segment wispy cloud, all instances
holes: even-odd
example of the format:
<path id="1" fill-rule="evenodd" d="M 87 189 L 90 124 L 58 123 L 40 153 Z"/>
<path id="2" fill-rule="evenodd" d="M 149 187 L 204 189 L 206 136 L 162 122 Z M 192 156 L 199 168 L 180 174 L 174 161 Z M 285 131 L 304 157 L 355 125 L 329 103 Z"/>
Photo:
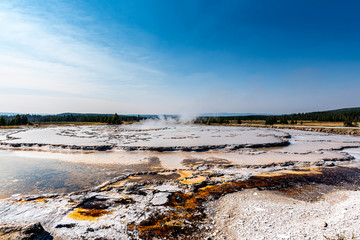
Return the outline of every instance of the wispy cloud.
<path id="1" fill-rule="evenodd" d="M 6 103 L 15 105 L 17 88 L 21 92 L 27 91 L 28 95 L 33 91 L 36 97 L 39 91 L 51 93 L 56 92 L 64 97 L 72 97 L 96 100 L 104 99 L 115 102 L 128 98 L 131 100 L 133 94 L 139 90 L 146 91 L 149 87 L 160 83 L 164 77 L 164 73 L 144 64 L 144 61 L 140 62 L 130 60 L 118 54 L 114 54 L 113 50 L 97 44 L 84 36 L 84 30 L 80 30 L 78 35 L 74 26 L 60 25 L 52 22 L 43 15 L 41 17 L 27 14 L 21 7 L 4 4 L 0 4 L 0 50 L 0 85 L 2 89 L 9 89 L 6 102 L 3 93 L 0 97 L 1 109 L 7 109 Z M 132 46 L 126 46 L 127 52 Z"/>
<path id="2" fill-rule="evenodd" d="M 0 3 L 0 112 L 31 112 L 52 113 L 68 111 L 77 112 L 160 113 L 187 113 L 194 114 L 204 112 L 244 112 L 277 113 L 307 111 L 344 107 L 358 103 L 359 75 L 358 48 L 352 25 L 355 21 L 338 22 L 337 31 L 321 31 L 316 24 L 312 28 L 305 22 L 296 27 L 281 20 L 285 11 L 274 10 L 279 15 L 271 24 L 268 17 L 262 19 L 258 12 L 262 7 L 255 4 L 246 16 L 231 13 L 242 9 L 237 4 L 217 4 L 210 6 L 206 1 L 201 8 L 189 8 L 184 5 L 169 1 L 160 5 L 142 2 L 142 8 L 132 1 L 111 2 L 83 1 L 58 1 L 14 0 Z M 317 16 L 307 19 L 312 23 L 320 19 L 331 20 L 332 15 L 325 14 L 323 19 Z M 180 5 L 185 6 L 182 14 L 177 14 Z M 307 13 L 307 8 L 300 11 L 296 8 L 296 13 Z M 325 33 L 321 37 L 324 41 L 319 42 L 319 33 Z M 205 6 L 210 9 L 209 14 L 204 13 Z M 348 15 L 357 18 L 355 12 Z M 219 5 L 223 6 L 223 10 L 219 12 Z"/>

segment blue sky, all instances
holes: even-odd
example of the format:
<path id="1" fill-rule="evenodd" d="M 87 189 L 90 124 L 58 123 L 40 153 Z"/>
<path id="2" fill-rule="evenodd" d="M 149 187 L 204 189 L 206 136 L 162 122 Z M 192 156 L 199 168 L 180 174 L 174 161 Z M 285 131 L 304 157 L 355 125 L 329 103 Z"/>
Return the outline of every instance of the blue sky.
<path id="1" fill-rule="evenodd" d="M 356 1 L 204 1 L 134 0 L 118 1 L 18 1 L 0 2 L 0 112 L 47 113 L 74 112 L 125 113 L 176 113 L 191 114 L 213 112 L 291 113 L 359 106 L 360 76 L 360 2 Z"/>

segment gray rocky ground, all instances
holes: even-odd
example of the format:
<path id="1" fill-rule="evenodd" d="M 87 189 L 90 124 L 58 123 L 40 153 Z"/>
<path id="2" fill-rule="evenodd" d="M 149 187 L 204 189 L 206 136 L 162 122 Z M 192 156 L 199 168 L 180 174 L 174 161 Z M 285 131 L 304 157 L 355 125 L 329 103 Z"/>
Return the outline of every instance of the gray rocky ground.
<path id="1" fill-rule="evenodd" d="M 291 198 L 268 191 L 260 191 L 252 189 L 230 194 L 229 194 L 208 205 L 209 220 L 212 224 L 213 238 L 216 239 L 306 239 L 324 239 L 328 238 L 335 239 L 360 239 L 360 191 L 335 191 L 322 196 L 319 200 L 312 202 Z"/>
<path id="2" fill-rule="evenodd" d="M 61 150 L 81 152 L 59 160 L 68 162 L 78 158 L 98 160 L 99 155 L 93 155 L 94 150 L 112 150 L 103 154 L 122 156 L 121 164 L 133 164 L 136 158 L 156 159 L 157 168 L 152 171 L 125 173 L 99 186 L 86 190 L 69 194 L 18 195 L 0 200 L 0 239 L 32 239 L 34 234 L 46 239 L 141 239 L 314 239 L 337 238 L 337 234 L 351 239 L 352 235 L 356 238 L 360 237 L 359 215 L 360 209 L 359 199 L 360 173 L 359 165 L 360 155 L 360 137 L 342 136 L 324 133 L 299 131 L 295 130 L 188 126 L 147 128 L 125 128 L 101 126 L 56 128 L 5 130 L 0 133 L 1 146 L 7 150 L 35 150 L 48 151 Z M 144 151 L 134 154 L 128 150 Z M 100 158 L 97 164 L 102 163 Z"/>

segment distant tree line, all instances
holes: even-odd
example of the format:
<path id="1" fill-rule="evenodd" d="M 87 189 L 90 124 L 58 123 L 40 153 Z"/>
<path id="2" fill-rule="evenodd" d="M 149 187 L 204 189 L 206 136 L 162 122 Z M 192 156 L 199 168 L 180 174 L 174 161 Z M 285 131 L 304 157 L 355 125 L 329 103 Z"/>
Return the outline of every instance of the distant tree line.
<path id="1" fill-rule="evenodd" d="M 233 123 L 240 124 L 242 123 L 241 118 L 242 117 L 228 117 L 220 116 L 216 117 L 212 116 L 210 117 L 199 117 L 195 119 L 194 123 L 211 125 L 212 124 L 226 124 Z"/>
<path id="2" fill-rule="evenodd" d="M 270 125 L 272 120 L 275 124 L 279 119 L 279 123 L 282 124 L 295 124 L 299 121 L 308 121 L 331 122 L 343 122 L 345 126 L 349 127 L 354 126 L 360 121 L 360 108 L 346 108 L 348 109 L 343 109 L 328 111 L 317 112 L 301 113 L 269 117 L 266 120 Z M 269 118 L 274 118 L 270 121 Z"/>
<path id="3" fill-rule="evenodd" d="M 29 124 L 28 117 L 25 115 L 17 115 L 13 117 L 8 118 L 10 117 L 6 116 L 1 116 L 0 119 L 0 126 L 10 126 L 21 125 L 25 125 Z"/>
<path id="4" fill-rule="evenodd" d="M 34 122 L 45 122 L 43 123 L 50 122 L 95 122 L 110 123 L 115 124 L 115 122 L 133 121 L 137 121 L 140 117 L 136 116 L 119 115 L 115 113 L 114 115 L 110 114 L 69 114 L 47 115 L 28 115 L 29 121 Z"/>
<path id="5" fill-rule="evenodd" d="M 132 121 L 130 122 L 139 121 L 147 117 L 136 116 L 120 115 L 116 113 L 114 115 L 110 114 L 68 114 L 46 115 L 25 115 L 7 116 L 9 115 L 0 116 L 0 126 L 25 125 L 33 123 L 66 122 L 97 122 L 111 124 L 121 124 L 126 121 L 127 122 Z"/>
<path id="6" fill-rule="evenodd" d="M 355 126 L 356 122 L 360 122 L 360 108 L 349 108 L 343 109 L 329 111 L 317 112 L 301 113 L 281 115 L 261 115 L 239 116 L 221 116 L 213 117 L 215 116 L 207 117 L 198 117 L 195 121 L 195 123 L 210 124 L 216 123 L 220 124 L 229 123 L 240 123 L 245 120 L 261 120 L 266 122 L 264 123 L 268 125 L 279 124 L 297 124 L 300 120 L 300 124 L 303 121 L 308 121 L 331 122 L 344 122 L 344 126 Z"/>
<path id="7" fill-rule="evenodd" d="M 348 108 L 346 109 L 341 109 L 329 111 L 317 112 L 302 113 L 282 115 L 261 115 L 239 116 L 203 116 L 196 118 L 195 123 L 206 124 L 240 124 L 245 120 L 261 120 L 266 122 L 264 123 L 268 125 L 279 124 L 297 124 L 298 122 L 307 121 L 334 122 L 343 122 L 345 126 L 355 126 L 356 122 L 360 122 L 360 108 Z M 30 115 L 0 116 L 0 126 L 13 125 L 25 125 L 34 122 L 38 123 L 55 122 L 98 122 L 110 124 L 121 124 L 124 122 L 131 122 L 138 121 L 149 118 L 156 118 L 156 115 L 133 116 L 113 114 L 89 114 L 67 113 L 66 114 L 46 115 Z M 175 117 L 177 116 L 170 115 L 166 117 Z"/>
<path id="8" fill-rule="evenodd" d="M 344 122 L 347 118 L 354 122 L 359 122 L 360 120 L 360 108 L 354 108 L 350 109 L 344 109 L 329 111 L 318 112 L 302 113 L 293 114 L 287 115 L 283 115 L 290 119 L 299 120 L 321 121 L 332 122 Z"/>

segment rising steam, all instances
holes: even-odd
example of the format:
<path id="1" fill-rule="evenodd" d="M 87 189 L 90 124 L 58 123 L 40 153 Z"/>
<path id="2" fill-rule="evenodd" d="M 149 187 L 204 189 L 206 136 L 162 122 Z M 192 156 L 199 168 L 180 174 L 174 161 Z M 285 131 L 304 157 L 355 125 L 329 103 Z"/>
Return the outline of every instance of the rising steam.
<path id="1" fill-rule="evenodd" d="M 142 120 L 140 122 L 133 124 L 136 128 L 143 129 L 151 129 L 168 127 L 172 127 L 176 125 L 189 125 L 193 124 L 197 116 L 188 114 L 182 114 L 184 115 L 172 116 L 168 116 L 160 115 L 156 117 L 158 118 L 153 118 Z"/>

